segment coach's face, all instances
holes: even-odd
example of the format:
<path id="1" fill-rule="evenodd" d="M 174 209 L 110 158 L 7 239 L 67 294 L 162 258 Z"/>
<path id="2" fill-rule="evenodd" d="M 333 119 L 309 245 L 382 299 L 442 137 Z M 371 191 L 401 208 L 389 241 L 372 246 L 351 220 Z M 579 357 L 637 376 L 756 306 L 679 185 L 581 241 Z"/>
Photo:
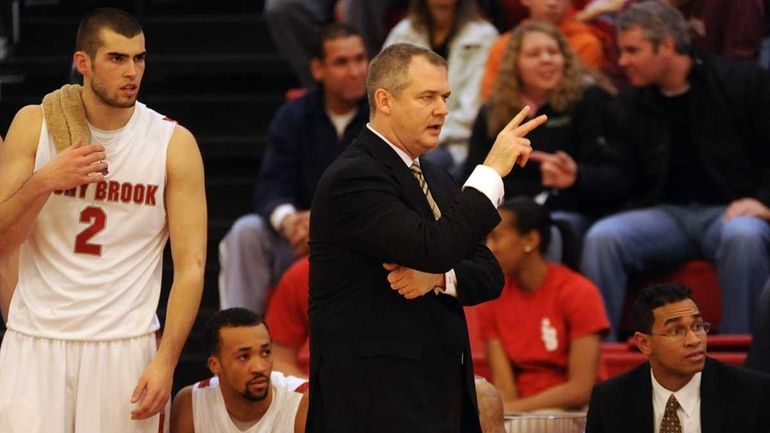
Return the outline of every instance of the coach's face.
<path id="1" fill-rule="evenodd" d="M 439 142 L 439 135 L 448 111 L 446 101 L 450 94 L 447 69 L 442 66 L 432 64 L 422 56 L 412 58 L 407 71 L 407 86 L 397 95 L 391 95 L 389 111 L 390 126 L 396 140 L 395 144 L 400 147 L 412 156 L 416 157 L 438 146 Z"/>

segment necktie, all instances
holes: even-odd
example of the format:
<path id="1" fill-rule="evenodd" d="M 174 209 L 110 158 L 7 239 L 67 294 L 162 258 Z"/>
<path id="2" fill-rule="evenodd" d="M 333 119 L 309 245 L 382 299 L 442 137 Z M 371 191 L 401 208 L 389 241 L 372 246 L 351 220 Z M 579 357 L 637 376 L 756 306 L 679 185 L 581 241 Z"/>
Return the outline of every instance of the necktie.
<path id="1" fill-rule="evenodd" d="M 668 400 L 663 417 L 661 422 L 660 433 L 682 433 L 681 423 L 677 414 L 677 410 L 680 406 L 673 393 Z"/>
<path id="2" fill-rule="evenodd" d="M 424 177 L 420 166 L 414 163 L 409 167 L 415 177 L 418 181 L 421 188 L 428 202 L 435 219 L 437 220 L 441 218 L 441 213 L 439 208 L 432 196 L 427 183 Z"/>

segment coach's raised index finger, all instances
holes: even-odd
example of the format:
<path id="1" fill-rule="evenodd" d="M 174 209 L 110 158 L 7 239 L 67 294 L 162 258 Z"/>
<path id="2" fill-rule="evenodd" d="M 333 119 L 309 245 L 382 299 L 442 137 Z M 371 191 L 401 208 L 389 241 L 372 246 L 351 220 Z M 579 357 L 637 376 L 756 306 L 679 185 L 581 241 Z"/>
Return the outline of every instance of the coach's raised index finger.
<path id="1" fill-rule="evenodd" d="M 530 132 L 547 121 L 547 116 L 543 114 L 535 118 L 530 120 L 514 129 L 514 134 L 520 137 L 524 137 Z"/>

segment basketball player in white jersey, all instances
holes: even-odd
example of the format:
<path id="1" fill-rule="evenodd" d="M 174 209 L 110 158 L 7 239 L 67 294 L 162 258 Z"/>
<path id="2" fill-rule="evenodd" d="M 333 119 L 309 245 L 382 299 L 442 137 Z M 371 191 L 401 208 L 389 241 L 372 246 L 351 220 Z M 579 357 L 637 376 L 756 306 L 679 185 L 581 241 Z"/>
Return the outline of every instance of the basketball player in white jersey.
<path id="1" fill-rule="evenodd" d="M 174 399 L 171 417 L 171 433 L 304 433 L 308 401 L 305 380 L 273 372 L 272 344 L 269 332 L 263 319 L 253 312 L 242 308 L 232 308 L 218 312 L 207 322 L 204 332 L 204 340 L 209 354 L 208 365 L 215 377 L 182 389 Z"/>
<path id="2" fill-rule="evenodd" d="M 171 390 L 174 369 L 197 312 L 202 290 L 206 243 L 206 207 L 202 162 L 196 141 L 189 131 L 136 101 L 145 67 L 145 41 L 142 29 L 133 17 L 116 9 L 96 9 L 83 18 L 78 31 L 74 65 L 84 78 L 82 98 L 91 139 L 57 152 L 40 105 L 23 107 L 14 118 L 0 153 L 0 261 L 13 262 L 0 269 L 18 268 L 17 284 L 7 284 L 17 276 L 3 276 L 0 297 L 8 328 L 0 352 L 0 433 L 152 433 L 163 431 L 165 410 Z M 160 293 L 163 247 L 170 237 L 174 272 L 162 337 L 156 351 L 157 306 Z"/>

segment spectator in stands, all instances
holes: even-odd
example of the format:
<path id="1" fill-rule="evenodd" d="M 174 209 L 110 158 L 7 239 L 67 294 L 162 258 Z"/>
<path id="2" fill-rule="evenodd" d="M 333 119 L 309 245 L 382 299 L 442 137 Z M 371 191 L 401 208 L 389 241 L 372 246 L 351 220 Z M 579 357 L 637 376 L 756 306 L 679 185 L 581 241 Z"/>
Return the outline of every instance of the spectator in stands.
<path id="1" fill-rule="evenodd" d="M 208 366 L 215 377 L 183 388 L 174 398 L 171 421 L 171 433 L 206 433 L 240 431 L 259 432 L 304 433 L 308 404 L 306 380 L 287 376 L 272 370 L 271 337 L 265 322 L 256 314 L 242 307 L 218 311 L 207 323 L 204 332 L 204 340 L 208 353 Z"/>
<path id="2" fill-rule="evenodd" d="M 611 23 L 613 23 L 617 13 L 627 4 L 632 0 L 592 0 L 581 10 L 576 12 L 575 17 L 577 20 L 585 22 L 591 22 L 597 20 L 605 20 Z"/>
<path id="3" fill-rule="evenodd" d="M 529 9 L 529 20 L 548 22 L 558 27 L 564 35 L 577 56 L 584 65 L 599 70 L 605 66 L 605 48 L 600 38 L 600 32 L 592 27 L 569 16 L 571 0 L 521 0 L 521 3 Z M 492 93 L 497 75 L 503 60 L 503 55 L 514 30 L 505 33 L 496 40 L 490 49 L 481 84 L 482 88 L 481 93 L 482 100 L 486 100 Z"/>
<path id="4" fill-rule="evenodd" d="M 474 0 L 412 0 L 408 16 L 394 27 L 384 43 L 384 47 L 397 43 L 404 42 L 430 49 L 448 60 L 449 83 L 452 93 L 447 102 L 448 114 L 445 119 L 440 137 L 441 148 L 427 156 L 447 168 L 454 176 L 459 178 L 467 153 L 473 122 L 477 115 L 480 103 L 478 85 L 480 81 L 490 45 L 498 33 L 494 26 L 480 18 L 477 6 Z"/>
<path id="5" fill-rule="evenodd" d="M 502 221 L 490 234 L 487 243 L 503 269 L 506 283 L 499 298 L 476 307 L 481 321 L 482 335 L 486 342 L 487 360 L 494 384 L 501 394 L 506 412 L 531 411 L 541 409 L 580 409 L 588 403 L 590 392 L 598 376 L 602 336 L 609 327 L 600 293 L 588 279 L 561 265 L 547 262 L 543 255 L 550 238 L 552 221 L 546 208 L 525 197 L 520 197 L 505 202 L 499 210 Z"/>
<path id="6" fill-rule="evenodd" d="M 333 12 L 337 0 L 266 0 L 264 11 L 265 20 L 273 41 L 279 53 L 290 65 L 302 87 L 312 87 L 316 82 L 308 67 L 313 57 L 313 47 L 320 38 L 322 28 L 332 22 Z"/>
<path id="7" fill-rule="evenodd" d="M 480 111 L 475 123 L 466 164 L 466 176 L 482 161 L 491 147 L 495 137 L 505 125 L 508 119 L 525 105 L 532 107 L 531 115 L 542 113 L 548 116 L 546 124 L 529 134 L 534 151 L 527 166 L 512 172 L 504 178 L 505 194 L 508 198 L 524 195 L 531 197 L 540 196 L 538 200 L 554 212 L 554 218 L 570 221 L 575 234 L 582 235 L 591 220 L 587 216 L 598 217 L 604 182 L 600 167 L 590 163 L 603 144 L 603 123 L 605 107 L 610 98 L 609 93 L 599 85 L 597 78 L 586 71 L 560 31 L 549 23 L 532 21 L 522 24 L 513 31 L 503 56 L 499 76 L 492 95 Z"/>
<path id="8" fill-rule="evenodd" d="M 327 167 L 354 139 L 368 120 L 368 106 L 365 96 L 365 83 L 367 72 L 367 59 L 362 39 L 354 29 L 343 24 L 331 24 L 324 32 L 311 68 L 314 77 L 319 84 L 297 99 L 286 103 L 277 113 L 268 130 L 267 141 L 255 194 L 255 214 L 247 215 L 237 220 L 220 245 L 220 300 L 222 308 L 245 307 L 263 313 L 270 286 L 276 283 L 285 269 L 297 258 L 307 254 L 309 209 L 318 180 Z"/>
<path id="9" fill-rule="evenodd" d="M 706 335 L 709 329 L 692 298 L 690 289 L 680 284 L 662 284 L 643 289 L 633 307 L 636 345 L 649 361 L 631 371 L 595 386 L 592 394 L 587 419 L 586 433 L 617 432 L 745 432 L 767 432 L 770 421 L 770 377 L 706 357 Z"/>
<path id="10" fill-rule="evenodd" d="M 765 373 L 770 374 L 770 279 L 768 279 L 761 296 L 757 307 L 756 320 L 756 324 L 753 334 L 753 340 L 748 352 L 745 367 Z"/>
<path id="11" fill-rule="evenodd" d="M 770 242 L 770 122 L 770 74 L 752 64 L 727 61 L 691 48 L 687 24 L 679 11 L 668 5 L 655 1 L 635 4 L 620 15 L 618 20 L 620 63 L 633 86 L 622 93 L 610 111 L 618 118 L 609 125 L 618 125 L 618 129 L 608 135 L 617 159 L 606 173 L 607 195 L 625 196 L 629 210 L 598 221 L 585 235 L 581 266 L 584 273 L 598 285 L 603 295 L 613 329 L 620 324 L 629 274 L 677 266 L 698 256 L 715 262 L 722 294 L 721 331 L 725 333 L 748 333 L 751 329 L 753 311 L 759 293 L 770 272 L 768 249 Z"/>
<path id="12" fill-rule="evenodd" d="M 726 58 L 747 60 L 755 63 L 759 56 L 759 50 L 764 32 L 764 8 L 760 0 L 665 0 L 680 10 L 688 23 L 693 44 L 707 51 Z"/>
<path id="13" fill-rule="evenodd" d="M 754 62 L 758 59 L 761 41 L 765 31 L 764 10 L 761 0 L 744 0 L 740 1 L 724 0 L 663 0 L 680 10 L 687 21 L 693 43 L 704 50 L 726 58 L 746 60 Z M 613 15 L 618 12 L 626 5 L 643 0 L 594 0 L 584 10 L 579 12 L 575 17 L 583 21 L 591 21 L 601 15 Z"/>
<path id="14" fill-rule="evenodd" d="M 405 10 L 408 4 L 408 0 L 380 0 L 376 1 L 366 0 L 338 0 L 342 5 L 342 19 L 361 32 L 364 39 L 367 50 L 370 56 L 374 56 L 379 52 L 388 33 L 395 20 L 399 18 L 400 13 Z M 390 15 L 394 15 L 393 19 L 388 19 Z"/>
<path id="15" fill-rule="evenodd" d="M 266 320 L 271 331 L 274 362 L 275 369 L 289 375 L 307 378 L 307 369 L 299 364 L 299 353 L 308 347 L 308 302 L 309 280 L 309 261 L 304 257 L 288 268 L 277 287 L 267 311 Z M 493 386 L 481 377 L 476 377 L 475 384 L 481 425 L 483 433 L 503 433 L 504 429 L 503 410 L 499 395 Z"/>
<path id="16" fill-rule="evenodd" d="M 272 296 L 265 318 L 271 330 L 273 345 L 273 352 L 276 370 L 295 376 L 307 377 L 307 366 L 300 366 L 298 360 L 300 352 L 308 348 L 308 306 L 309 276 L 309 262 L 306 257 L 297 261 L 289 267 L 280 280 Z"/>
<path id="17" fill-rule="evenodd" d="M 264 12 L 267 25 L 278 52 L 289 62 L 302 87 L 312 87 L 316 80 L 307 68 L 314 55 L 316 41 L 318 41 L 324 27 L 336 20 L 344 22 L 357 30 L 363 39 L 369 55 L 372 56 L 378 53 L 387 32 L 386 14 L 393 8 L 406 3 L 406 0 L 266 0 Z"/>

